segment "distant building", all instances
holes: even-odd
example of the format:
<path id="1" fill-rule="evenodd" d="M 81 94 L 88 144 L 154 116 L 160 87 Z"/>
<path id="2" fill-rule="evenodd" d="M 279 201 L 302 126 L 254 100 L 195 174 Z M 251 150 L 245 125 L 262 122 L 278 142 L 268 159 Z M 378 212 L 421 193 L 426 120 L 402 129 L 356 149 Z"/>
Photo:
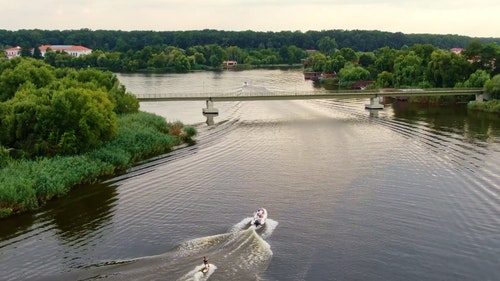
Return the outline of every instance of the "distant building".
<path id="1" fill-rule="evenodd" d="M 223 61 L 223 66 L 227 69 L 234 67 L 236 64 L 237 66 L 237 61 L 231 60 L 226 60 L 228 61 Z"/>
<path id="2" fill-rule="evenodd" d="M 44 57 L 46 52 L 50 49 L 55 52 L 59 51 L 61 52 L 65 52 L 73 56 L 78 57 L 82 55 L 87 55 L 91 53 L 92 49 L 77 45 L 43 45 L 38 47 L 41 53 L 42 57 Z M 12 48 L 6 49 L 4 50 L 7 58 L 11 59 L 12 58 L 21 56 L 21 47 L 17 46 Z M 33 53 L 33 50 L 30 52 Z"/>
<path id="3" fill-rule="evenodd" d="M 464 48 L 451 48 L 450 51 L 456 54 L 461 54 L 462 51 L 464 51 Z"/>
<path id="4" fill-rule="evenodd" d="M 38 47 L 41 53 L 42 57 L 44 57 L 46 52 L 50 49 L 51 50 L 57 52 L 57 51 L 64 52 L 65 52 L 73 56 L 78 57 L 82 55 L 86 55 L 91 54 L 92 51 L 93 50 L 79 45 L 41 45 L 43 46 Z"/>
<path id="5" fill-rule="evenodd" d="M 21 56 L 21 48 L 22 47 L 19 46 L 10 48 L 4 50 L 7 58 L 10 59 L 16 57 Z"/>

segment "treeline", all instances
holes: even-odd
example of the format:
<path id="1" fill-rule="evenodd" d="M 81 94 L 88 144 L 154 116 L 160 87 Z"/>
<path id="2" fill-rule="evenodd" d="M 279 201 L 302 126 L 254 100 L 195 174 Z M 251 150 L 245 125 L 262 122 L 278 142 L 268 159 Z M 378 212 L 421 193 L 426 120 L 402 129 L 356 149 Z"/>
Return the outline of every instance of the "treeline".
<path id="1" fill-rule="evenodd" d="M 90 67 L 98 68 L 115 72 L 171 72 L 182 73 L 197 70 L 211 70 L 223 68 L 223 61 L 228 60 L 236 60 L 240 66 L 246 65 L 255 66 L 282 64 L 299 64 L 309 55 L 306 51 L 295 46 L 285 46 L 277 50 L 273 49 L 245 50 L 235 46 L 224 48 L 218 45 L 213 44 L 201 46 L 201 45 L 189 47 L 185 50 L 177 47 L 169 46 L 157 46 L 155 47 L 147 46 L 143 49 L 137 51 L 117 52 L 108 52 L 100 50 L 95 50 L 89 55 L 75 57 L 63 52 L 58 52 L 48 51 L 43 59 L 52 66 L 59 67 L 85 68 Z"/>
<path id="2" fill-rule="evenodd" d="M 483 87 L 486 81 L 500 73 L 500 45 L 493 41 L 484 43 L 476 39 L 470 41 L 464 46 L 464 50 L 459 54 L 429 43 L 417 43 L 409 46 L 405 45 L 400 48 L 385 46 L 367 51 L 361 51 L 348 47 L 342 47 L 337 38 L 324 35 L 315 42 L 314 53 L 296 45 L 282 45 L 286 42 L 295 42 L 291 40 L 282 40 L 280 48 L 263 47 L 255 49 L 248 49 L 235 45 L 221 45 L 212 43 L 205 45 L 190 45 L 183 48 L 171 45 L 157 44 L 149 45 L 137 50 L 129 49 L 125 51 L 107 51 L 103 49 L 94 50 L 92 54 L 78 57 L 65 53 L 47 51 L 43 60 L 52 66 L 60 68 L 69 67 L 80 69 L 89 68 L 98 68 L 118 72 L 184 72 L 222 68 L 224 60 L 236 60 L 239 66 L 263 66 L 281 64 L 303 64 L 306 71 L 329 73 L 335 76 L 334 81 L 323 80 L 346 88 L 353 87 L 356 81 L 368 80 L 375 81 L 377 87 L 417 87 L 421 88 L 440 87 Z M 193 42 L 209 42 L 210 34 L 226 34 L 225 32 L 209 30 L 205 32 L 169 32 L 165 34 L 177 34 L 179 38 L 173 36 L 172 41 L 180 40 L 187 34 L 194 34 L 199 37 L 190 36 Z M 255 34 L 268 34 L 267 33 L 249 32 L 227 32 L 227 34 L 249 35 L 249 38 L 239 38 L 243 42 L 258 42 L 251 40 Z M 275 34 L 288 34 L 288 39 L 295 38 L 291 35 L 304 34 L 299 32 L 291 33 L 272 33 Z M 159 36 L 161 32 L 137 32 L 146 35 L 155 34 Z M 325 32 L 310 32 L 305 34 L 329 34 Z M 82 30 L 82 33 L 95 34 L 89 30 Z M 23 55 L 32 56 L 30 52 L 23 52 Z M 37 53 L 33 51 L 33 56 L 37 58 Z M 38 59 L 42 58 L 38 52 Z"/>
<path id="3" fill-rule="evenodd" d="M 146 47 L 171 46 L 183 49 L 194 46 L 200 46 L 216 44 L 222 47 L 237 46 L 242 49 L 248 50 L 265 49 L 278 49 L 282 47 L 295 46 L 302 49 L 318 49 L 319 40 L 325 37 L 335 38 L 339 48 L 349 48 L 359 51 L 370 51 L 384 47 L 398 49 L 416 44 L 430 44 L 442 49 L 449 49 L 455 47 L 464 47 L 471 41 L 475 39 L 483 43 L 494 42 L 500 43 L 500 38 L 474 38 L 466 36 L 456 35 L 408 34 L 378 31 L 354 30 L 330 30 L 301 32 L 297 31 L 264 32 L 250 31 L 195 30 L 191 31 L 139 31 L 97 30 L 83 29 L 77 30 L 20 30 L 16 31 L 0 30 L 0 47 L 9 47 L 18 46 L 31 48 L 44 44 L 56 44 L 82 45 L 95 50 L 123 52 L 142 50 Z"/>
<path id="4" fill-rule="evenodd" d="M 496 75 L 500 74 L 500 46 L 494 42 L 483 44 L 478 41 L 471 41 L 460 54 L 448 50 L 437 48 L 430 44 L 418 44 L 400 49 L 385 47 L 369 52 L 356 52 L 349 48 L 336 49 L 333 39 L 324 38 L 322 42 L 323 52 L 315 52 L 305 61 L 306 69 L 312 71 L 337 74 L 334 78 L 325 80 L 341 83 L 343 87 L 350 87 L 355 81 L 366 80 L 375 81 L 375 86 L 379 88 L 398 87 L 436 88 L 451 87 L 483 87 L 488 80 Z"/>

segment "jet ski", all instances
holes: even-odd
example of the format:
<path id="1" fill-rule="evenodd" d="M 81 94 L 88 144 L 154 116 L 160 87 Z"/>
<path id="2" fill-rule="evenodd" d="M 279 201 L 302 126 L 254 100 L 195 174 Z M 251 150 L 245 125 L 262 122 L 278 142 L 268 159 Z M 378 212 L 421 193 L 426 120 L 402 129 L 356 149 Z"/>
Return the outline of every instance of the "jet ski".
<path id="1" fill-rule="evenodd" d="M 266 222 L 268 214 L 266 209 L 264 208 L 259 208 L 254 214 L 252 220 L 250 221 L 250 225 L 254 225 L 255 227 L 259 227 L 263 226 Z"/>

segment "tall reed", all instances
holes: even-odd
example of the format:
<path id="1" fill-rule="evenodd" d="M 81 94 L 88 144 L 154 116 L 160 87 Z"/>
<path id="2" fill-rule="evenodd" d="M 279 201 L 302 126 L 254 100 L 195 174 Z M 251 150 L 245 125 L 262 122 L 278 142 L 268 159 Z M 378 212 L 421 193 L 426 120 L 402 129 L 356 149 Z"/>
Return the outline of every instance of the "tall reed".
<path id="1" fill-rule="evenodd" d="M 158 155 L 169 151 L 184 140 L 177 134 L 171 135 L 183 129 L 190 138 L 197 133 L 193 127 L 183 127 L 182 123 L 178 122 L 170 124 L 162 117 L 149 113 L 140 112 L 120 116 L 118 122 L 118 133 L 116 137 L 101 147 L 84 155 L 66 156 L 58 156 L 51 158 L 40 158 L 36 160 L 14 160 L 7 157 L 4 149 L 2 147 L 0 171 L 0 218 L 35 209 L 53 198 L 66 195 L 72 188 L 81 184 L 93 183 L 99 180 L 104 176 L 109 176 L 130 167 L 135 163 L 148 157 Z"/>

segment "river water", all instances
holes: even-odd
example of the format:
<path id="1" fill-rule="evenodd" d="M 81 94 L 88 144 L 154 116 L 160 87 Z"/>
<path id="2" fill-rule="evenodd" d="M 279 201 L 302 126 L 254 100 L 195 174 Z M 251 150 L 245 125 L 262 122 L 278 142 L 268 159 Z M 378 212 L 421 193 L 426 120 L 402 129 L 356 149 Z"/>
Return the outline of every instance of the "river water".
<path id="1" fill-rule="evenodd" d="M 398 103 L 387 104 L 384 110 L 373 112 L 364 109 L 367 99 L 337 100 L 219 102 L 215 104 L 221 114 L 214 119 L 215 125 L 207 126 L 201 112 L 204 102 L 153 102 L 141 104 L 141 109 L 195 126 L 199 132 L 196 144 L 153 159 L 131 169 L 125 174 L 95 185 L 77 189 L 70 196 L 54 201 L 36 212 L 0 221 L 0 280 L 335 280 L 500 280 L 500 120 L 498 116 L 468 112 L 465 107 L 424 107 Z M 296 70 L 252 70 L 236 72 L 147 75 L 117 75 L 130 92 L 138 93 L 241 92 L 245 82 L 249 88 L 294 91 L 319 91 Z M 268 208 L 269 218 L 264 228 L 256 230 L 247 226 L 253 212 L 260 207 Z M 203 257 L 207 255 L 212 266 L 207 274 L 199 272 Z"/>

